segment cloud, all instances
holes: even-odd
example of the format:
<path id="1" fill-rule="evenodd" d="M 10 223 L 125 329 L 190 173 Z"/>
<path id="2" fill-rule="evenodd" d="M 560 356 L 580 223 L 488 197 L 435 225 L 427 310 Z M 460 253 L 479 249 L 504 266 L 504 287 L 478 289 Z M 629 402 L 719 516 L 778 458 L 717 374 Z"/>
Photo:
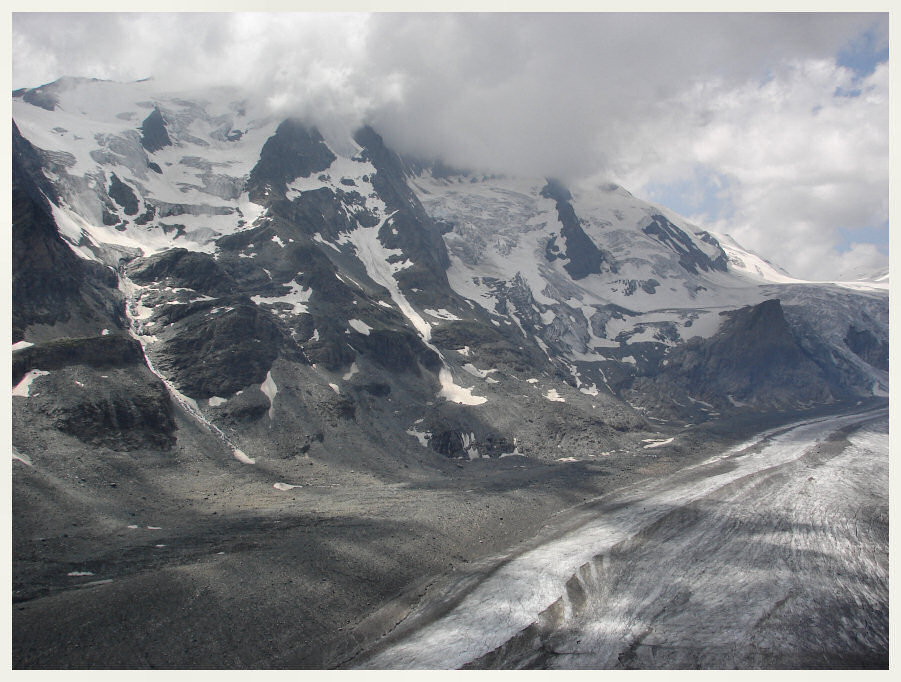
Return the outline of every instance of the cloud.
<path id="1" fill-rule="evenodd" d="M 694 222 L 732 235 L 741 243 L 778 263 L 796 275 L 819 279 L 835 278 L 851 261 L 851 256 L 839 253 L 839 245 L 856 229 L 871 232 L 888 221 L 888 64 L 880 64 L 868 77 L 857 80 L 852 72 L 830 60 L 807 59 L 786 64 L 765 83 L 707 83 L 682 97 L 676 117 L 645 123 L 647 135 L 660 134 L 655 163 L 633 161 L 626 180 L 632 188 L 648 187 L 662 199 L 668 184 L 677 186 L 693 174 L 713 173 L 718 181 L 716 209 L 687 214 Z M 874 270 L 887 263 L 885 254 L 873 249 L 866 251 Z M 835 94 L 853 84 L 861 93 L 853 98 Z M 855 266 L 862 265 L 863 250 L 856 251 Z"/>
<path id="2" fill-rule="evenodd" d="M 151 76 L 172 90 L 214 85 L 240 86 L 259 103 L 283 114 L 296 113 L 337 135 L 363 122 L 371 123 L 402 153 L 442 157 L 450 164 L 496 171 L 558 176 L 570 181 L 595 173 L 613 177 L 635 193 L 662 196 L 679 182 L 698 196 L 696 217 L 804 276 L 838 265 L 838 230 L 881 225 L 887 214 L 887 67 L 875 67 L 874 57 L 887 45 L 887 14 L 722 14 L 360 14 L 13 14 L 13 86 L 34 86 L 68 74 L 125 80 Z M 799 244 L 816 232 L 835 257 L 781 259 L 773 254 L 785 230 L 796 230 Z M 836 54 L 849 67 L 836 67 Z"/>

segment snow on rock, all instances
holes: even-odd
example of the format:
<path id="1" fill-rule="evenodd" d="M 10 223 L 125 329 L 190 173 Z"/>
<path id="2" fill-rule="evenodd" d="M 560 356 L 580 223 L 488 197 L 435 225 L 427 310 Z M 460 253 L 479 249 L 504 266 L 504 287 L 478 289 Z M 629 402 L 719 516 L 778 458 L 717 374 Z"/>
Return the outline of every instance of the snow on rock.
<path id="1" fill-rule="evenodd" d="M 361 334 L 368 336 L 373 327 L 370 326 L 362 321 L 358 319 L 352 319 L 348 321 L 348 325 L 356 331 Z"/>
<path id="2" fill-rule="evenodd" d="M 12 445 L 12 460 L 21 462 L 28 466 L 33 466 L 31 459 L 26 455 L 18 451 L 16 447 Z"/>
<path id="3" fill-rule="evenodd" d="M 268 413 L 270 420 L 273 419 L 274 413 L 274 402 L 278 389 L 273 379 L 270 371 L 269 370 L 263 383 L 261 384 L 260 389 L 268 398 L 270 402 L 270 406 Z"/>
<path id="4" fill-rule="evenodd" d="M 433 317 L 449 321 L 459 321 L 462 319 L 442 308 L 438 310 L 428 309 L 424 309 L 425 313 Z"/>
<path id="5" fill-rule="evenodd" d="M 411 428 L 412 429 L 405 430 L 407 434 L 416 438 L 419 442 L 422 447 L 428 447 L 428 442 L 431 437 L 431 433 L 427 432 L 423 432 L 417 431 Z"/>
<path id="6" fill-rule="evenodd" d="M 358 368 L 356 362 L 353 362 L 348 372 L 343 375 L 342 378 L 343 381 L 349 381 L 354 375 L 358 373 Z"/>
<path id="7" fill-rule="evenodd" d="M 255 460 L 247 456 L 244 452 L 239 449 L 235 448 L 233 451 L 234 457 L 239 461 L 246 464 L 255 464 Z"/>
<path id="8" fill-rule="evenodd" d="M 273 297 L 253 296 L 251 298 L 256 304 L 287 304 L 291 305 L 293 314 L 297 315 L 308 312 L 307 304 L 312 294 L 312 289 L 309 288 L 305 289 L 295 281 L 286 283 L 292 291 L 282 296 Z"/>
<path id="9" fill-rule="evenodd" d="M 49 372 L 37 369 L 33 369 L 26 373 L 17 385 L 12 390 L 12 397 L 29 397 L 31 384 L 37 377 L 49 375 Z"/>
<path id="10" fill-rule="evenodd" d="M 470 460 L 478 459 L 481 456 L 478 449 L 474 444 L 476 439 L 474 433 L 462 433 L 461 436 L 463 443 L 463 447 L 467 454 Z"/>
<path id="11" fill-rule="evenodd" d="M 427 343 L 431 338 L 431 327 L 412 306 L 400 290 L 394 274 L 411 265 L 406 259 L 397 261 L 397 257 L 403 257 L 403 252 L 399 249 L 389 249 L 383 246 L 377 236 L 382 225 L 392 217 L 387 215 L 379 225 L 369 228 L 359 227 L 348 236 L 355 249 L 357 257 L 363 264 L 370 278 L 387 289 L 393 301 Z M 397 262 L 388 262 L 393 258 Z"/>
<path id="12" fill-rule="evenodd" d="M 250 228 L 265 208 L 250 202 L 247 192 L 241 192 L 244 180 L 259 159 L 259 150 L 281 121 L 250 104 L 241 108 L 239 92 L 222 88 L 201 94 L 202 105 L 188 99 L 188 93 L 161 93 L 151 81 L 123 83 L 61 78 L 57 92 L 59 106 L 51 113 L 15 97 L 13 101 L 13 115 L 24 137 L 38 147 L 67 160 L 54 179 L 60 190 L 64 210 L 83 216 L 83 220 L 60 226 L 71 248 L 83 258 L 95 259 L 92 244 L 114 244 L 140 249 L 145 255 L 176 246 L 213 252 L 217 237 Z M 175 219 L 185 227 L 180 231 L 159 229 L 163 220 L 153 218 L 147 225 L 129 221 L 122 231 L 104 223 L 96 193 L 103 191 L 113 171 L 121 184 L 135 191 L 138 213 L 144 214 L 150 206 L 176 205 L 187 209 Z M 162 112 L 173 145 L 152 151 L 152 167 L 135 128 L 153 107 Z M 231 128 L 243 132 L 238 138 L 224 136 L 222 129 L 224 119 Z M 88 239 L 82 248 L 77 235 L 83 230 Z"/>
<path id="13" fill-rule="evenodd" d="M 473 387 L 465 388 L 454 383 L 452 374 L 446 366 L 441 368 L 439 375 L 439 381 L 441 385 L 441 390 L 439 395 L 452 402 L 460 404 L 473 406 L 484 404 L 488 398 L 472 395 Z"/>
<path id="14" fill-rule="evenodd" d="M 645 449 L 649 449 L 661 447 L 669 444 L 674 441 L 675 437 L 672 437 L 667 439 L 645 439 L 641 442 L 646 443 L 643 447 Z"/>
<path id="15" fill-rule="evenodd" d="M 489 374 L 499 371 L 496 369 L 483 370 L 476 368 L 472 363 L 465 363 L 462 368 L 468 373 L 477 378 L 485 379 Z"/>
<path id="16" fill-rule="evenodd" d="M 431 326 L 413 307 L 400 290 L 393 274 L 409 266 L 407 261 L 389 262 L 389 258 L 403 255 L 400 249 L 386 249 L 377 238 L 380 227 L 392 217 L 388 215 L 379 226 L 368 228 L 358 228 L 349 235 L 349 240 L 355 247 L 358 259 L 363 263 L 369 277 L 386 288 L 395 304 L 418 332 L 426 345 L 438 354 L 443 366 L 439 373 L 439 381 L 441 385 L 440 396 L 452 402 L 468 405 L 479 405 L 487 402 L 487 398 L 472 395 L 472 388 L 466 388 L 456 385 L 453 380 L 453 376 L 442 353 L 431 342 Z"/>
<path id="17" fill-rule="evenodd" d="M 545 395 L 546 399 L 550 401 L 557 402 L 566 402 L 564 398 L 559 395 L 556 389 L 549 389 Z"/>

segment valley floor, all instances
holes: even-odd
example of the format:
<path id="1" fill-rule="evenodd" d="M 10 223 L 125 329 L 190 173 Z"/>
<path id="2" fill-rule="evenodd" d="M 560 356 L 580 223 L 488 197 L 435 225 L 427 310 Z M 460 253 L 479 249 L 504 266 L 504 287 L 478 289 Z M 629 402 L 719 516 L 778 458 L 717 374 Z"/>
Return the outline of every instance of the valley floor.
<path id="1" fill-rule="evenodd" d="M 357 664 L 382 636 L 396 630 L 394 637 L 448 609 L 448 595 L 464 593 L 506 561 L 552 536 L 562 536 L 584 522 L 585 502 L 642 481 L 655 480 L 711 458 L 734 442 L 773 425 L 772 421 L 721 426 L 730 436 L 717 435 L 716 426 L 682 435 L 679 449 L 660 447 L 581 462 L 541 463 L 518 457 L 468 462 L 428 461 L 402 479 L 389 480 L 359 471 L 330 469 L 305 486 L 279 491 L 239 472 L 232 476 L 198 462 L 189 476 L 183 468 L 162 477 L 158 487 L 126 491 L 135 500 L 132 523 L 124 527 L 88 496 L 67 508 L 47 512 L 71 517 L 37 520 L 36 514 L 16 515 L 16 509 L 38 509 L 59 483 L 14 460 L 13 668 L 328 668 Z M 43 536 L 43 527 L 59 527 L 64 519 L 69 531 Z M 81 520 L 87 517 L 109 518 L 107 523 Z"/>

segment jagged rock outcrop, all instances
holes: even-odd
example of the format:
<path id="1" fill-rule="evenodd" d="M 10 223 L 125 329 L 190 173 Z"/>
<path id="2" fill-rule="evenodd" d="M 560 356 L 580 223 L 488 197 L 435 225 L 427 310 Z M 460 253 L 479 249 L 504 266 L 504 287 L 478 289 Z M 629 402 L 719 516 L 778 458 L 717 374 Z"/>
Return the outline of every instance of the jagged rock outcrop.
<path id="1" fill-rule="evenodd" d="M 651 222 L 643 228 L 643 232 L 655 238 L 662 244 L 679 256 L 679 263 L 687 271 L 698 275 L 699 270 L 704 271 L 716 270 L 726 272 L 728 259 L 717 242 L 708 234 L 706 239 L 702 237 L 702 240 L 718 249 L 719 252 L 714 259 L 702 251 L 692 240 L 687 233 L 681 230 L 665 217 L 659 214 L 651 215 Z"/>
<path id="2" fill-rule="evenodd" d="M 266 204 L 275 199 L 284 199 L 287 187 L 287 183 L 298 177 L 307 177 L 314 173 L 326 170 L 336 158 L 325 144 L 320 133 L 293 119 L 288 119 L 279 125 L 274 135 L 266 141 L 260 152 L 259 160 L 249 175 L 248 186 L 251 201 L 262 204 Z"/>
<path id="3" fill-rule="evenodd" d="M 558 254 L 559 249 L 553 241 L 549 242 L 546 251 L 547 259 L 565 258 L 568 262 L 563 266 L 574 280 L 582 279 L 591 274 L 599 274 L 603 271 L 617 272 L 617 265 L 610 255 L 597 247 L 584 231 L 570 201 L 572 197 L 569 191 L 557 181 L 549 179 L 541 194 L 555 201 L 559 220 L 562 225 L 560 233 L 565 242 L 565 255 Z"/>
<path id="4" fill-rule="evenodd" d="M 141 144 L 148 152 L 153 153 L 173 144 L 172 143 L 167 130 L 166 123 L 159 109 L 155 107 L 144 120 L 140 128 L 141 132 Z"/>

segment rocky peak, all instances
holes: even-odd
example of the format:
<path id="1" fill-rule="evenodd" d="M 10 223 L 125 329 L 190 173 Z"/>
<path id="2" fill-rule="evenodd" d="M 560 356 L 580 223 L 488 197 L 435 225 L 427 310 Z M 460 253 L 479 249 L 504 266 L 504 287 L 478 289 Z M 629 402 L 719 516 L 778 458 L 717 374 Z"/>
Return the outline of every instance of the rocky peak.
<path id="1" fill-rule="evenodd" d="M 284 199 L 288 183 L 296 178 L 305 177 L 326 170 L 336 158 L 326 144 L 318 130 L 308 127 L 296 119 L 287 119 L 280 124 L 273 135 L 268 139 L 261 149 L 259 160 L 250 173 L 247 188 L 252 202 L 265 205 L 276 199 Z"/>
<path id="2" fill-rule="evenodd" d="M 141 144 L 148 152 L 152 153 L 171 145 L 172 143 L 167 130 L 165 121 L 158 107 L 154 107 L 150 114 L 144 119 L 140 128 L 141 132 Z"/>

